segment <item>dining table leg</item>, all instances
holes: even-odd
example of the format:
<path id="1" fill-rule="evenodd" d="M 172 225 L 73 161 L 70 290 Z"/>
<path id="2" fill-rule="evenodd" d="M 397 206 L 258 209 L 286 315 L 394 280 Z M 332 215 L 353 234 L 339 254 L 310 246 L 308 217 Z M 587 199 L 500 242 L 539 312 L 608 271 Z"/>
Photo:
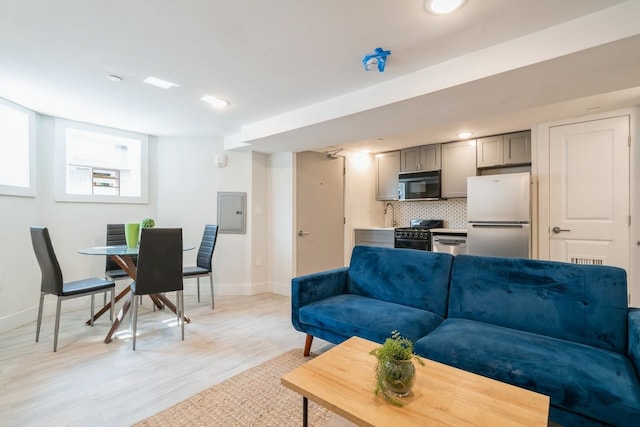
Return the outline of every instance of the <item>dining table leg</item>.
<path id="1" fill-rule="evenodd" d="M 119 293 L 115 299 L 116 303 L 129 293 L 130 297 L 125 302 L 115 318 L 109 331 L 103 342 L 107 343 L 111 342 L 121 323 L 129 309 L 132 303 L 135 303 L 135 296 L 131 291 L 130 284 Z M 112 255 L 112 259 L 135 281 L 137 276 L 137 267 L 129 255 Z M 159 308 L 167 307 L 173 312 L 177 314 L 177 308 L 174 303 L 167 298 L 164 294 L 151 294 L 150 296 L 154 304 Z M 110 309 L 112 303 L 108 303 L 93 316 L 94 321 Z M 191 319 L 187 315 L 183 313 L 183 319 L 186 323 L 190 323 Z M 90 324 L 91 319 L 85 323 Z"/>
<path id="2" fill-rule="evenodd" d="M 104 341 L 106 343 L 111 343 L 113 336 L 118 329 L 120 325 L 128 311 L 132 303 L 135 303 L 134 298 L 135 300 L 135 295 L 132 293 L 130 293 L 129 297 L 124 303 L 120 310 L 116 316 L 108 333 Z"/>
<path id="3" fill-rule="evenodd" d="M 110 310 L 111 306 L 111 302 L 108 302 L 104 307 L 94 314 L 93 319 L 90 319 L 85 322 L 86 325 L 90 325 L 92 321 L 94 322 L 105 313 Z M 130 287 L 129 285 L 123 289 L 115 298 L 115 302 L 118 302 L 125 296 L 130 292 Z"/>
<path id="4" fill-rule="evenodd" d="M 134 282 L 137 276 L 137 269 L 135 264 L 129 255 L 111 255 L 112 258 Z M 109 302 L 92 317 L 94 318 L 89 320 L 85 323 L 89 325 L 105 313 L 111 309 L 111 303 Z M 115 302 L 117 302 L 130 292 L 130 285 L 128 285 L 115 297 Z"/>

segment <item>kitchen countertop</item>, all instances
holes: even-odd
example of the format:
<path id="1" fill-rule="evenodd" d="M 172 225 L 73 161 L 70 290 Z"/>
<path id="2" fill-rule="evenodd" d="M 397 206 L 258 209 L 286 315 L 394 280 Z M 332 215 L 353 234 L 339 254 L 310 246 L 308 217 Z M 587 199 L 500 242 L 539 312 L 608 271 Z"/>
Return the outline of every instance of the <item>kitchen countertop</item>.
<path id="1" fill-rule="evenodd" d="M 467 230 L 465 229 L 442 228 L 435 228 L 430 230 L 433 235 L 434 233 L 441 234 L 467 234 Z"/>
<path id="2" fill-rule="evenodd" d="M 385 231 L 392 231 L 396 228 L 394 227 L 354 227 L 354 229 L 359 230 L 372 230 L 376 231 L 380 230 Z"/>

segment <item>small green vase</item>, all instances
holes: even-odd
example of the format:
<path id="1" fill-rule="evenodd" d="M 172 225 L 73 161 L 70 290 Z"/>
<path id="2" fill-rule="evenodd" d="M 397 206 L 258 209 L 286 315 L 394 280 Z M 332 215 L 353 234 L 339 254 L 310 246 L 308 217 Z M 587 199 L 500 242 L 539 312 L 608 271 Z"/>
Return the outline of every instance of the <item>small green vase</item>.
<path id="1" fill-rule="evenodd" d="M 136 248 L 138 244 L 140 227 L 140 223 L 126 223 L 125 226 L 125 235 L 126 243 L 128 248 Z"/>

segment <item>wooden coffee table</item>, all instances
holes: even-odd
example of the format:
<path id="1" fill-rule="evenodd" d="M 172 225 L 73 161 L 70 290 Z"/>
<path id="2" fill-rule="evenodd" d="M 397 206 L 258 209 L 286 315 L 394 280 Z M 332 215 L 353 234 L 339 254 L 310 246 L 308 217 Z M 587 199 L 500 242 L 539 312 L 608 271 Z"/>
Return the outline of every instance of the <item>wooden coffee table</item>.
<path id="1" fill-rule="evenodd" d="M 549 397 L 432 361 L 423 358 L 425 366 L 415 363 L 417 374 L 416 382 L 409 396 L 402 398 L 403 407 L 396 407 L 386 402 L 382 396 L 374 394 L 376 358 L 368 353 L 380 344 L 353 337 L 283 376 L 280 382 L 285 386 L 303 395 L 303 425 L 307 426 L 307 407 L 308 398 L 355 424 L 366 426 L 399 425 L 410 426 L 548 426 Z"/>

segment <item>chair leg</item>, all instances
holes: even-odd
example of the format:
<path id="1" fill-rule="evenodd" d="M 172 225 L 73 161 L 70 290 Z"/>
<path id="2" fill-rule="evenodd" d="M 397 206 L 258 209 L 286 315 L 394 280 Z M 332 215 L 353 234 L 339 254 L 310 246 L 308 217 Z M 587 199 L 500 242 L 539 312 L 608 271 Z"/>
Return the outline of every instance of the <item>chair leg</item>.
<path id="1" fill-rule="evenodd" d="M 178 321 L 181 326 L 181 338 L 183 342 L 184 340 L 184 319 L 183 315 L 184 311 L 184 297 L 182 289 L 181 291 L 177 291 L 177 295 L 178 299 L 177 303 L 178 311 L 177 309 L 178 315 Z"/>
<path id="2" fill-rule="evenodd" d="M 131 316 L 132 338 L 132 349 L 135 351 L 136 342 L 137 328 L 138 303 L 137 305 L 136 301 L 135 294 L 132 297 L 132 311 Z"/>
<path id="3" fill-rule="evenodd" d="M 93 327 L 94 321 L 95 303 L 95 294 L 91 294 L 91 302 L 90 315 L 91 313 L 90 322 L 90 326 Z M 103 294 L 106 295 L 106 292 Z"/>
<path id="4" fill-rule="evenodd" d="M 44 298 L 45 294 L 46 293 L 42 292 L 41 293 L 38 312 L 37 326 L 36 333 L 36 338 L 35 342 L 39 342 L 39 337 L 41 326 L 42 317 L 43 311 Z"/>
<path id="5" fill-rule="evenodd" d="M 213 281 L 212 272 L 209 272 L 210 285 L 211 299 L 211 305 L 212 311 L 214 308 L 214 286 Z"/>
<path id="6" fill-rule="evenodd" d="M 197 277 L 197 302 L 200 303 L 200 279 L 201 278 Z"/>
<path id="7" fill-rule="evenodd" d="M 113 324 L 113 322 L 115 311 L 115 288 L 114 286 L 111 290 L 111 300 L 110 315 L 110 319 Z"/>
<path id="8" fill-rule="evenodd" d="M 54 342 L 53 351 L 55 352 L 57 351 L 57 347 L 59 328 L 60 318 L 61 304 L 62 298 L 58 296 L 57 301 L 56 316 L 55 320 L 54 337 Z"/>

